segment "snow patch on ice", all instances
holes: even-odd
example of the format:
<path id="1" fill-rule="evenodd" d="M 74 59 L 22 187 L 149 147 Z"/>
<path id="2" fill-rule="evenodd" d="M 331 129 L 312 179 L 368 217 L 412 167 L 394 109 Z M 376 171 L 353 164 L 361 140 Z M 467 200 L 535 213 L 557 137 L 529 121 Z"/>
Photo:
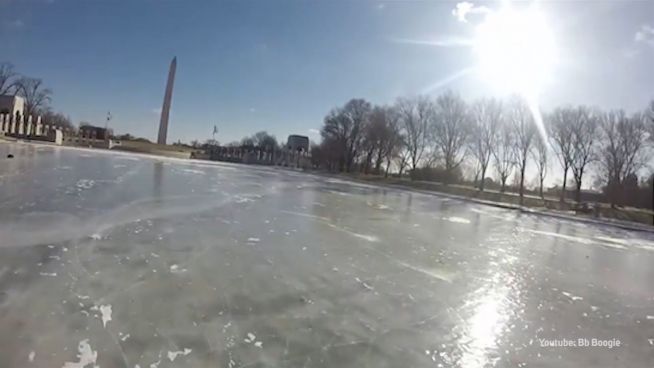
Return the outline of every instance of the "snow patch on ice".
<path id="1" fill-rule="evenodd" d="M 593 241 L 589 239 L 585 238 L 568 235 L 550 232 L 530 229 L 525 230 L 535 234 L 554 237 L 567 240 L 576 242 L 584 244 L 593 244 Z"/>
<path id="2" fill-rule="evenodd" d="M 186 348 L 182 351 L 170 351 L 167 353 L 168 359 L 172 362 L 180 355 L 185 356 L 191 353 L 192 351 L 192 349 Z"/>
<path id="3" fill-rule="evenodd" d="M 43 276 L 56 277 L 57 275 L 58 274 L 54 272 L 52 273 L 40 272 L 40 275 Z"/>
<path id="4" fill-rule="evenodd" d="M 34 351 L 31 351 L 28 356 L 28 360 L 29 362 L 33 362 L 36 354 Z"/>
<path id="5" fill-rule="evenodd" d="M 256 243 L 260 242 L 260 239 L 255 237 L 251 237 L 247 239 L 247 242 L 252 243 Z"/>
<path id="6" fill-rule="evenodd" d="M 187 271 L 187 269 L 183 268 L 178 268 L 180 267 L 176 264 L 174 264 L 170 266 L 170 272 L 173 273 L 182 273 Z"/>
<path id="7" fill-rule="evenodd" d="M 375 237 L 377 236 L 362 234 L 356 233 L 348 231 L 350 234 L 358 238 L 360 238 L 370 242 L 375 242 L 379 241 L 379 238 Z"/>
<path id="8" fill-rule="evenodd" d="M 90 308 L 91 310 L 95 311 L 99 311 L 101 315 L 101 319 L 104 327 L 106 328 L 106 324 L 110 321 L 112 320 L 112 306 L 110 305 L 101 305 L 99 306 L 94 306 Z"/>
<path id="9" fill-rule="evenodd" d="M 441 269 L 427 269 L 415 266 L 401 261 L 397 261 L 397 263 L 407 268 L 434 278 L 451 283 L 455 276 L 455 274 Z"/>
<path id="10" fill-rule="evenodd" d="M 564 291 L 561 292 L 561 293 L 572 300 L 572 301 L 583 300 L 583 297 L 577 296 L 574 295 L 568 292 Z"/>
<path id="11" fill-rule="evenodd" d="M 79 190 L 83 190 L 92 188 L 95 184 L 95 181 L 90 179 L 81 179 L 77 181 L 76 186 Z"/>
<path id="12" fill-rule="evenodd" d="M 464 218 L 452 216 L 448 217 L 443 217 L 442 219 L 446 221 L 448 221 L 454 223 L 466 224 L 470 224 L 470 220 Z"/>
<path id="13" fill-rule="evenodd" d="M 91 365 L 95 368 L 100 368 L 96 365 L 97 357 L 97 351 L 93 351 L 91 347 L 88 342 L 88 338 L 80 342 L 78 346 L 78 352 L 77 357 L 79 361 L 77 362 L 66 362 L 62 368 L 88 368 L 87 366 Z"/>
<path id="14" fill-rule="evenodd" d="M 371 291 L 375 289 L 374 288 L 363 281 L 357 277 L 356 276 L 355 281 L 356 281 L 362 285 L 366 289 Z"/>

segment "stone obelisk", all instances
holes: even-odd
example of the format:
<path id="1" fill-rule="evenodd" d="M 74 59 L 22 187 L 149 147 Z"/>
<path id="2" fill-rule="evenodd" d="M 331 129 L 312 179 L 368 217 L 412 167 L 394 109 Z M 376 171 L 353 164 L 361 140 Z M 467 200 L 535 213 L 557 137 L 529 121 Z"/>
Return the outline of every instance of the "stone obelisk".
<path id="1" fill-rule="evenodd" d="M 161 115 L 157 143 L 160 144 L 166 144 L 167 133 L 169 117 L 170 108 L 172 97 L 174 81 L 176 69 L 176 57 L 174 57 L 170 65 L 167 82 Z"/>

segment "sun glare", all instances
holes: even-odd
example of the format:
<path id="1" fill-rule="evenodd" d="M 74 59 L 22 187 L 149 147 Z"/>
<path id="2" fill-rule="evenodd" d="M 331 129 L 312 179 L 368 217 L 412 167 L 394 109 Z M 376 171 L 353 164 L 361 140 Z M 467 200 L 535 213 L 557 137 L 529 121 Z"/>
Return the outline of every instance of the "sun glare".
<path id="1" fill-rule="evenodd" d="M 518 93 L 530 98 L 536 98 L 542 88 L 551 78 L 556 60 L 556 48 L 550 25 L 541 13 L 534 6 L 524 10 L 516 10 L 507 5 L 503 9 L 486 14 L 485 20 L 477 26 L 473 47 L 479 62 L 479 70 L 484 78 L 495 88 L 504 92 Z"/>

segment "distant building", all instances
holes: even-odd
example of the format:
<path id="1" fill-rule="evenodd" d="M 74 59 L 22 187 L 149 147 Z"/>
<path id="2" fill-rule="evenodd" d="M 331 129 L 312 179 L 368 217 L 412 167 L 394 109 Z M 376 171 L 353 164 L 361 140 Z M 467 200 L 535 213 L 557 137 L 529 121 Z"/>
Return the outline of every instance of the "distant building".
<path id="1" fill-rule="evenodd" d="M 110 138 L 113 134 L 112 130 L 101 127 L 97 127 L 92 125 L 82 125 L 79 129 L 79 135 L 81 138 L 101 140 L 106 140 Z"/>
<path id="2" fill-rule="evenodd" d="M 4 95 L 0 95 L 0 114 L 10 114 L 15 117 L 17 113 L 22 116 L 24 113 L 25 101 L 23 97 L 18 96 Z"/>
<path id="3" fill-rule="evenodd" d="M 309 150 L 309 139 L 307 136 L 295 135 L 289 135 L 287 142 L 287 149 L 294 151 L 300 151 L 306 154 Z"/>

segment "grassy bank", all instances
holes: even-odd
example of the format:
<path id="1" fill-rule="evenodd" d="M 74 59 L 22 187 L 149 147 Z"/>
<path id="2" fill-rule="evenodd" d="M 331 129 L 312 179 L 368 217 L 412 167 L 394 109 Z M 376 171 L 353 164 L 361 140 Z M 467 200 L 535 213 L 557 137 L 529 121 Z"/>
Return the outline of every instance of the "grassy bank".
<path id="1" fill-rule="evenodd" d="M 149 154 L 158 155 L 169 157 L 182 158 L 190 159 L 191 154 L 194 150 L 190 148 L 182 146 L 162 145 L 148 142 L 136 141 L 121 141 L 121 145 L 113 147 L 112 150 L 116 150 Z"/>
<path id="2" fill-rule="evenodd" d="M 344 174 L 350 178 L 371 183 L 397 185 L 405 187 L 454 195 L 485 201 L 503 204 L 510 206 L 520 206 L 543 210 L 549 210 L 571 215 L 588 218 L 610 219 L 633 222 L 641 224 L 652 225 L 654 216 L 654 212 L 650 210 L 629 207 L 613 208 L 609 204 L 603 203 L 599 204 L 597 216 L 593 213 L 583 213 L 575 211 L 576 202 L 560 202 L 558 198 L 545 197 L 544 199 L 536 196 L 525 195 L 521 205 L 518 193 L 507 192 L 503 193 L 491 190 L 480 191 L 475 187 L 454 184 L 446 185 L 442 183 L 423 181 L 414 181 L 404 178 L 385 178 L 381 176 L 372 175 Z"/>

